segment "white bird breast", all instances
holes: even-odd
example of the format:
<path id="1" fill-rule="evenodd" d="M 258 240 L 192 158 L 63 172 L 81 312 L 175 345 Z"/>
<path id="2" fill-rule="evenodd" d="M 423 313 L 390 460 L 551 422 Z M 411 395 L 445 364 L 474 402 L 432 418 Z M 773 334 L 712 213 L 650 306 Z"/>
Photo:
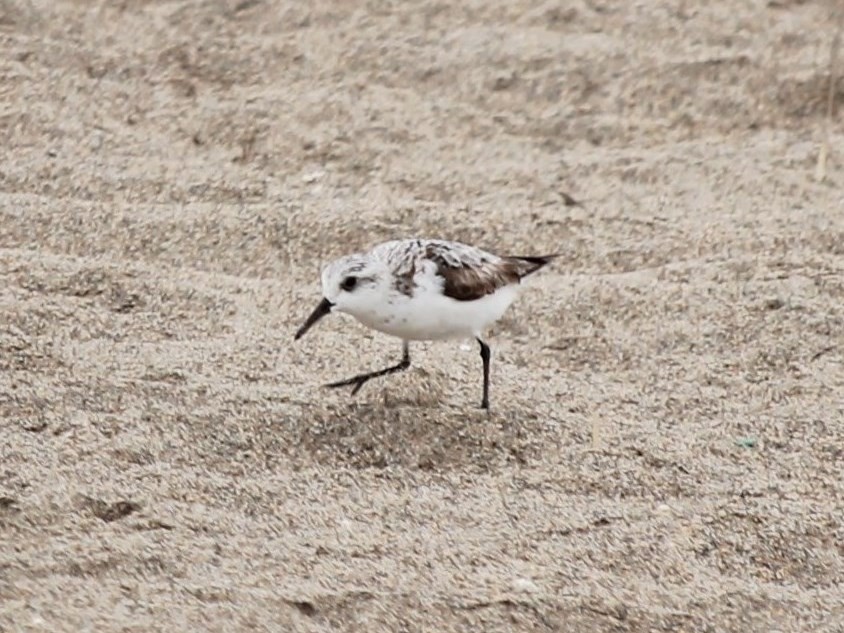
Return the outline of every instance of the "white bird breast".
<path id="1" fill-rule="evenodd" d="M 514 285 L 499 288 L 496 292 L 474 301 L 459 301 L 443 295 L 440 288 L 417 286 L 412 297 L 393 291 L 389 296 L 366 312 L 353 315 L 364 325 L 393 336 L 406 340 L 439 340 L 480 336 L 484 330 L 500 318 L 518 295 L 518 287 Z"/>

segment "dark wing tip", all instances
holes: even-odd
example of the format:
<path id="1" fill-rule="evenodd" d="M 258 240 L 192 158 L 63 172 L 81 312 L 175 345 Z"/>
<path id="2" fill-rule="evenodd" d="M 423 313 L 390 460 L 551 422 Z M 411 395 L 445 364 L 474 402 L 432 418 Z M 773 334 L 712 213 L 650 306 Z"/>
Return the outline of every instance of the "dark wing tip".
<path id="1" fill-rule="evenodd" d="M 533 273 L 539 270 L 548 264 L 554 259 L 562 255 L 561 253 L 558 253 L 541 256 L 511 256 L 506 259 L 522 264 L 519 276 L 524 277 Z"/>

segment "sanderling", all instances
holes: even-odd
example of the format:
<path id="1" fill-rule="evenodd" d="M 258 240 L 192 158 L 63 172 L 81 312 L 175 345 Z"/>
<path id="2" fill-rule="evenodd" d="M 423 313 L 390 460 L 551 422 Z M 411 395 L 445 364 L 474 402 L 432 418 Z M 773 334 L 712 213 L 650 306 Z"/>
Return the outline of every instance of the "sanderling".
<path id="1" fill-rule="evenodd" d="M 334 310 L 351 314 L 364 325 L 401 339 L 403 343 L 402 359 L 398 364 L 325 385 L 333 388 L 353 385 L 352 396 L 370 379 L 405 370 L 410 366 L 409 342 L 417 340 L 440 340 L 458 338 L 474 338 L 478 341 L 483 365 L 483 391 L 481 408 L 489 409 L 490 348 L 482 337 L 483 331 L 501 317 L 517 295 L 521 279 L 543 267 L 557 255 L 535 256 L 499 256 L 462 243 L 438 240 L 411 239 L 384 242 L 368 252 L 345 256 L 330 263 L 323 269 L 321 277 L 323 298 L 294 336 L 297 341 L 320 319 Z"/>

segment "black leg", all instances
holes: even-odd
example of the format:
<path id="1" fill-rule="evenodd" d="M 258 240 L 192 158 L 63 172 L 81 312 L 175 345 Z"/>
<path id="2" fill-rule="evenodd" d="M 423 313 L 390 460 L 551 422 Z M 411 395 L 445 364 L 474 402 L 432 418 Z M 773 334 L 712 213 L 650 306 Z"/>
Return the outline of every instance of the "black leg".
<path id="1" fill-rule="evenodd" d="M 485 409 L 489 409 L 489 381 L 490 359 L 490 348 L 485 342 L 478 337 L 476 339 L 480 345 L 480 353 L 483 363 L 483 392 L 481 408 Z"/>
<path id="2" fill-rule="evenodd" d="M 351 385 L 355 385 L 350 394 L 353 396 L 361 389 L 363 385 L 371 379 L 405 370 L 410 367 L 409 344 L 405 341 L 403 344 L 403 353 L 402 360 L 397 364 L 384 369 L 357 375 L 351 378 L 327 384 L 326 387 L 335 388 Z"/>

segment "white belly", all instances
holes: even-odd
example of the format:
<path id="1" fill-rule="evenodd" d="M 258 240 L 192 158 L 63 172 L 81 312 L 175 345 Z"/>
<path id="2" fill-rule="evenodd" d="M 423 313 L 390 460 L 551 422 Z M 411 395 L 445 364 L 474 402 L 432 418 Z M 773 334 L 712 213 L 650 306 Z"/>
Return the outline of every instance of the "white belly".
<path id="1" fill-rule="evenodd" d="M 505 286 L 492 294 L 474 301 L 458 301 L 437 293 L 420 293 L 413 297 L 396 294 L 378 310 L 371 313 L 353 315 L 364 325 L 404 340 L 435 340 L 476 337 L 501 317 L 519 293 L 516 286 Z"/>

